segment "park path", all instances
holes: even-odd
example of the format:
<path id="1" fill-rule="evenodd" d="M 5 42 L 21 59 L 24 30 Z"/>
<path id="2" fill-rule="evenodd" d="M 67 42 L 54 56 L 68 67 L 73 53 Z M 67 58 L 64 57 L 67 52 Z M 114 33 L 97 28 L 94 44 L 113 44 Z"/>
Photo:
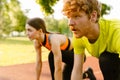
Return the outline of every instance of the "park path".
<path id="1" fill-rule="evenodd" d="M 7 66 L 2 67 L 1 65 L 0 70 L 0 80 L 35 80 L 35 63 L 30 63 L 26 64 L 21 64 L 17 65 Z M 84 64 L 84 70 L 88 68 L 88 67 L 92 67 L 95 75 L 97 79 L 98 80 L 103 80 L 103 78 L 100 70 L 98 64 L 98 60 L 96 58 L 92 57 L 87 57 L 87 59 L 85 63 Z M 49 68 L 48 63 L 49 62 L 45 61 L 43 62 L 43 66 L 41 78 L 40 80 L 51 80 L 51 78 Z"/>

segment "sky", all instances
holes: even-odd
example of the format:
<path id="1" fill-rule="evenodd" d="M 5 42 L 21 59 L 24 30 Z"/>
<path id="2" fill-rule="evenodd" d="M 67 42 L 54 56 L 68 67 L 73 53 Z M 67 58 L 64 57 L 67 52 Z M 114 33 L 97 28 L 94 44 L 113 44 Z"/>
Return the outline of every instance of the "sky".
<path id="1" fill-rule="evenodd" d="M 45 16 L 43 14 L 40 10 L 40 6 L 34 1 L 36 0 L 18 0 L 20 1 L 22 10 L 25 11 L 25 9 L 30 9 L 29 13 L 26 15 L 30 18 L 37 17 L 41 17 L 41 18 Z M 55 12 L 54 13 L 54 17 L 57 19 L 59 19 L 63 17 L 63 14 L 61 12 L 62 6 L 61 2 L 62 4 L 62 0 L 60 0 L 53 8 Z"/>
<path id="2" fill-rule="evenodd" d="M 34 1 L 36 0 L 18 0 L 20 1 L 22 10 L 25 11 L 25 9 L 30 9 L 29 13 L 26 15 L 30 18 L 37 17 L 39 17 L 43 18 L 44 16 L 42 12 L 40 10 L 40 6 Z M 103 16 L 108 19 L 114 19 L 112 18 L 119 19 L 120 19 L 120 9 L 119 4 L 120 6 L 120 0 L 99 0 L 100 2 L 105 3 L 111 6 L 111 10 L 109 15 Z M 53 14 L 56 19 L 60 19 L 64 17 L 61 11 L 62 9 L 62 4 L 63 6 L 62 1 L 63 0 L 59 0 L 59 1 L 53 8 L 55 12 L 53 13 L 55 14 Z"/>
<path id="3" fill-rule="evenodd" d="M 111 8 L 110 15 L 105 16 L 105 18 L 111 19 L 115 18 L 120 19 L 120 15 L 119 17 L 120 13 L 120 9 L 119 4 L 120 6 L 120 0 L 99 0 L 100 2 L 105 3 L 111 6 Z"/>

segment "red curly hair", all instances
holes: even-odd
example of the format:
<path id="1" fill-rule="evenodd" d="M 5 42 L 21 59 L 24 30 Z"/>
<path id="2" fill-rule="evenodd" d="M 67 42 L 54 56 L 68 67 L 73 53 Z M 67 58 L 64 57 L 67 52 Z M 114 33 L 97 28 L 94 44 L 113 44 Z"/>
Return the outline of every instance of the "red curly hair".
<path id="1" fill-rule="evenodd" d="M 79 17 L 79 14 L 81 11 L 86 13 L 88 16 L 88 18 L 90 14 L 94 11 L 98 12 L 97 13 L 97 18 L 99 19 L 101 11 L 101 4 L 96 0 L 64 0 L 63 10 L 62 10 L 64 15 L 67 15 L 65 16 L 70 17 L 78 15 Z"/>

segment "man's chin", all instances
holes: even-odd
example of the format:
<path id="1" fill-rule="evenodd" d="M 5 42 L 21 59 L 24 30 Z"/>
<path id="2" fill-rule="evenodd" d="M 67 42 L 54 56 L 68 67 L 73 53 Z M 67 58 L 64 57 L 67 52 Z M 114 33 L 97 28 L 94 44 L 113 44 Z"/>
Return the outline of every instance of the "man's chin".
<path id="1" fill-rule="evenodd" d="M 80 38 L 82 36 L 76 35 L 74 33 L 75 38 Z"/>

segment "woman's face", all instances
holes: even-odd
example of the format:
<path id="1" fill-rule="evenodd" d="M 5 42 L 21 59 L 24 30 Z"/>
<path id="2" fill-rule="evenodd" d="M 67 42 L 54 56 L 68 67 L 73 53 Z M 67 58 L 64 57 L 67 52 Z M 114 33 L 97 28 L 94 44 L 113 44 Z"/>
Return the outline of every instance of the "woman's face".
<path id="1" fill-rule="evenodd" d="M 40 31 L 38 31 L 33 27 L 28 24 L 26 24 L 25 29 L 26 29 L 26 33 L 29 39 L 32 40 L 37 39 L 37 38 L 39 34 L 38 32 Z"/>

